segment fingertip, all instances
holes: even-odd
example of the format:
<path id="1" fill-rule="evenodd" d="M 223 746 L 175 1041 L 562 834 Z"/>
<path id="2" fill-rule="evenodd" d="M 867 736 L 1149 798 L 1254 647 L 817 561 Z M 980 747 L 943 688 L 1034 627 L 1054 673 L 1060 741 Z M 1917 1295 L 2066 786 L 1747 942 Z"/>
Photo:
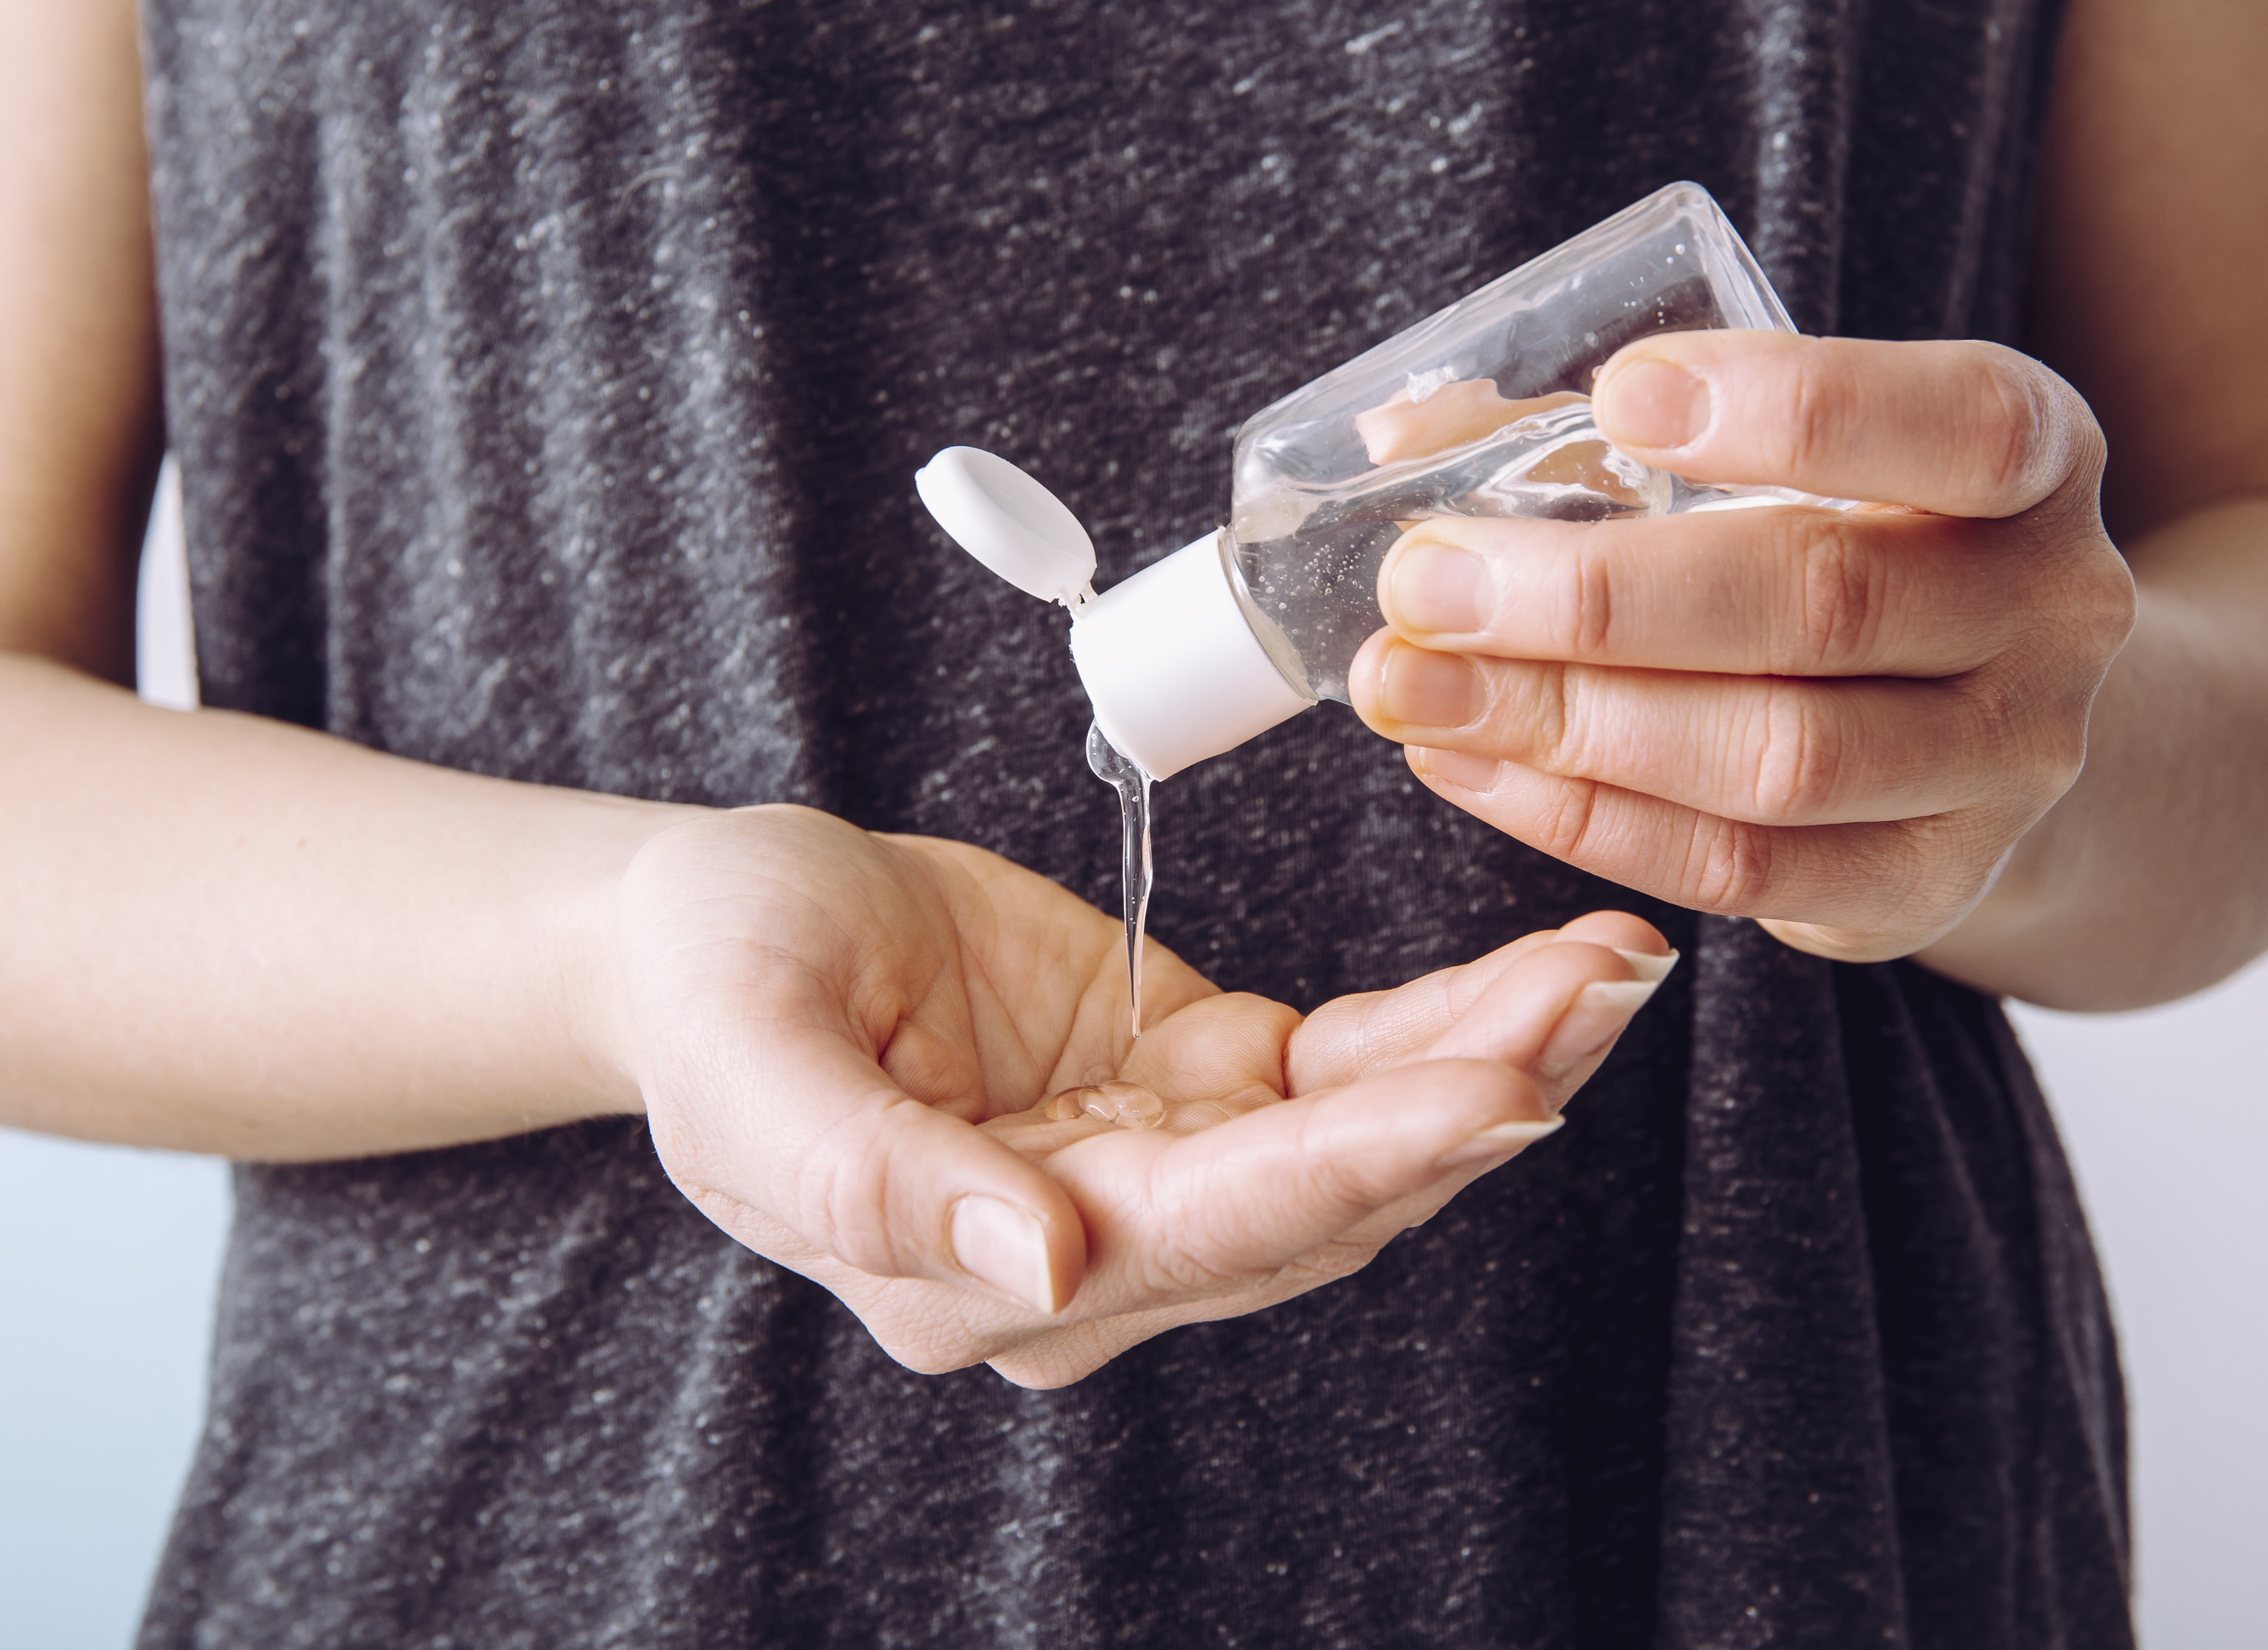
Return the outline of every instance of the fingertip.
<path id="1" fill-rule="evenodd" d="M 1633 954 L 1653 958 L 1675 954 L 1672 947 L 1653 925 L 1631 913 L 1616 910 L 1600 910 L 1585 914 L 1572 920 L 1557 932 L 1563 939 L 1602 946 L 1629 956 Z"/>
<path id="2" fill-rule="evenodd" d="M 1984 408 L 1972 446 L 1983 460 L 1969 509 L 1956 512 L 1999 519 L 2021 514 L 2053 496 L 2075 472 L 2100 475 L 2101 431 L 2091 413 L 2066 381 L 2039 362 L 2006 345 L 1975 343 L 1977 369 L 1992 392 L 1977 398 Z"/>
<path id="3" fill-rule="evenodd" d="M 1451 1149 L 1440 1160 L 1437 1168 L 1445 1173 L 1480 1167 L 1498 1168 L 1531 1145 L 1561 1130 L 1566 1119 L 1562 1116 L 1535 1122 L 1519 1121 L 1496 1124 L 1482 1130 Z"/>
<path id="4" fill-rule="evenodd" d="M 1638 1014 L 1659 990 L 1659 979 L 1633 978 L 1590 982 L 1578 990 L 1529 1068 L 1539 1080 L 1565 1095 L 1598 1067 Z"/>
<path id="5" fill-rule="evenodd" d="M 1405 748 L 1405 757 L 1413 772 L 1428 785 L 1483 797 L 1491 792 L 1501 777 L 1505 764 L 1499 760 L 1452 749 L 1413 745 Z"/>
<path id="6" fill-rule="evenodd" d="M 807 1163 L 803 1190 L 814 1217 L 806 1223 L 814 1241 L 858 1270 L 880 1277 L 916 1277 L 980 1285 L 1043 1315 L 1058 1312 L 1078 1287 L 1087 1252 L 1085 1223 L 1065 1189 L 1037 1164 L 987 1131 L 938 1109 L 906 1100 L 887 1108 L 868 1129 L 844 1131 L 842 1154 L 834 1163 Z"/>
<path id="7" fill-rule="evenodd" d="M 1348 668 L 1349 702 L 1359 718 L 1374 732 L 1386 733 L 1381 724 L 1381 689 L 1388 659 L 1397 641 L 1392 630 L 1381 628 L 1364 643 Z"/>
<path id="8" fill-rule="evenodd" d="M 1461 1058 L 1491 1062 L 1523 1072 L 1529 1069 L 1582 990 L 1591 983 L 1625 981 L 1635 977 L 1634 968 L 1610 947 L 1591 940 L 1570 938 L 1562 935 L 1516 959 L 1496 976 L 1425 1052 L 1426 1060 Z"/>
<path id="9" fill-rule="evenodd" d="M 1637 979 L 1655 985 L 1667 978 L 1680 960 L 1682 954 L 1674 949 L 1663 954 L 1629 950 L 1615 947 L 1616 954 L 1631 966 Z"/>
<path id="10" fill-rule="evenodd" d="M 1565 1119 L 1528 1072 L 1498 1060 L 1451 1057 L 1427 1061 L 1422 1068 L 1434 1084 L 1454 1094 L 1454 1109 L 1445 1110 L 1439 1147 L 1427 1172 L 1431 1179 L 1451 1173 L 1497 1167 L 1561 1129 Z"/>
<path id="11" fill-rule="evenodd" d="M 1064 1205 L 1060 1208 L 1035 1208 L 1021 1201 L 983 1192 L 967 1193 L 954 1200 L 949 1208 L 946 1250 L 961 1274 L 1029 1309 L 1051 1316 L 1062 1311 L 1075 1293 L 1086 1260 L 1084 1226 L 1059 1191 L 1049 1202 Z"/>
<path id="12" fill-rule="evenodd" d="M 1616 446 L 1662 453 L 1677 452 L 1705 438 L 1713 417 L 1713 400 L 1708 379 L 1652 345 L 1621 351 L 1601 371 L 1594 386 L 1594 416 L 1599 428 Z"/>
<path id="13" fill-rule="evenodd" d="M 1065 1189 L 1035 1165 L 1027 1165 L 1040 1182 L 1035 1211 L 1043 1235 L 1042 1262 L 1033 1301 L 1035 1309 L 1049 1316 L 1059 1314 L 1071 1303 L 1083 1279 L 1089 1252 L 1085 1219 Z"/>
<path id="14" fill-rule="evenodd" d="M 1074 1299 L 1084 1275 L 1086 1250 L 1083 1224 L 1075 1219 L 1068 1223 L 1049 1222 L 1047 1265 L 1041 1280 L 1042 1286 L 1036 1304 L 1042 1315 L 1052 1316 L 1064 1311 Z"/>
<path id="15" fill-rule="evenodd" d="M 1325 1103 L 1360 1131 L 1375 1128 L 1375 1109 L 1388 1094 L 1400 1094 L 1393 1109 L 1403 1128 L 1417 1127 L 1402 1150 L 1409 1160 L 1391 1187 L 1381 1188 L 1380 1201 L 1389 1201 L 1438 1173 L 1446 1157 L 1470 1140 L 1497 1130 L 1528 1128 L 1548 1134 L 1557 1119 L 1533 1079 L 1512 1064 L 1481 1054 L 1443 1053 L 1379 1074 L 1339 1094 Z"/>

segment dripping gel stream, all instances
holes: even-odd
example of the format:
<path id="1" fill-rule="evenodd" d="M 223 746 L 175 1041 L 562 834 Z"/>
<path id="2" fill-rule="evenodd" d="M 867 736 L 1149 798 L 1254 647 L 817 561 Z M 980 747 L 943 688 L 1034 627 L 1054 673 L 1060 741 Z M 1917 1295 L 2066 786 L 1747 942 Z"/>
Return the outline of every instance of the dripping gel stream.
<path id="1" fill-rule="evenodd" d="M 1096 724 L 1090 726 L 1086 744 L 1087 761 L 1094 774 L 1114 788 L 1121 801 L 1123 821 L 1123 905 L 1131 1007 L 1132 1035 L 1138 1040 L 1142 1033 L 1142 948 L 1152 878 L 1149 799 L 1152 779 L 1137 763 L 1118 751 Z"/>

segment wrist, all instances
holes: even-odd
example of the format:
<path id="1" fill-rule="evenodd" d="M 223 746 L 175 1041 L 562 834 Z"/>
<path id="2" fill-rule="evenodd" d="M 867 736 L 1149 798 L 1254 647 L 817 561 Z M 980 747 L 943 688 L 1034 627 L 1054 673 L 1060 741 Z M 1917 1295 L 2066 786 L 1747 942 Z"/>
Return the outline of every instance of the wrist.
<path id="1" fill-rule="evenodd" d="M 2086 766 L 2073 786 L 2018 842 L 1985 898 L 1961 925 L 1919 955 L 1933 969 L 1982 990 L 2068 1011 L 2142 1008 L 2206 986 L 2250 959 L 2268 931 L 2268 885 L 2248 821 L 2259 818 L 2268 737 L 2268 680 L 2257 642 L 2268 611 L 2268 559 L 2258 553 L 2268 527 L 2268 501 L 2251 499 L 2208 507 L 2168 523 L 2132 545 L 2139 600 L 2136 622 L 2125 646 L 2110 666 L 2091 708 Z"/>
<path id="2" fill-rule="evenodd" d="M 579 1116 L 642 1114 L 644 1109 L 636 1045 L 631 980 L 624 934 L 623 893 L 631 867 L 649 843 L 686 821 L 713 812 L 704 808 L 591 796 L 592 816 L 585 821 L 578 846 L 538 898 L 550 963 L 554 1045 L 562 1054 Z"/>

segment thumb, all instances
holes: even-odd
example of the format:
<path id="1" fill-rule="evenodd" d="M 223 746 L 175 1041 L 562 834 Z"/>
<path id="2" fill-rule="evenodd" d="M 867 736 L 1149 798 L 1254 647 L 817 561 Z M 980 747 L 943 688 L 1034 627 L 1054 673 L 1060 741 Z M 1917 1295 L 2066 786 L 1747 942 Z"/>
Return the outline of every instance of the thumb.
<path id="1" fill-rule="evenodd" d="M 1602 367 L 1593 387 L 1600 431 L 1631 455 L 1697 481 L 1781 485 L 1822 496 L 1883 500 L 1958 517 L 2002 518 L 2029 510 L 2078 475 L 2099 475 L 2102 438 L 2083 401 L 2056 374 L 2010 348 L 1974 342 L 1811 338 L 1770 332 L 1713 330 L 1653 335 L 1626 346 Z"/>
<path id="2" fill-rule="evenodd" d="M 648 1102 L 658 1149 L 674 1182 L 708 1212 L 713 1193 L 750 1210 L 761 1227 L 783 1227 L 800 1242 L 872 1276 L 980 1284 L 1042 1315 L 1059 1312 L 1076 1291 L 1086 1261 L 1086 1226 L 1065 1190 L 1027 1159 L 976 1127 L 908 1095 L 862 1050 L 825 1029 L 792 1030 L 756 1058 L 665 1080 L 666 1103 Z"/>

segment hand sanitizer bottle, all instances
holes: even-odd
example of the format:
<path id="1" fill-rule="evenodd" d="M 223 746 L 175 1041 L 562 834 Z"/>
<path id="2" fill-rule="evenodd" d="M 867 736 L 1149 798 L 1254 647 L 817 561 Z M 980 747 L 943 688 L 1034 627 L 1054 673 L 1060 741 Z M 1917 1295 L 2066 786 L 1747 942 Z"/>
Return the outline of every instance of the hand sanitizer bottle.
<path id="1" fill-rule="evenodd" d="M 1248 420 L 1235 437 L 1230 521 L 1100 594 L 1093 593 L 1094 547 L 1073 514 L 1040 484 L 1003 459 L 967 446 L 942 451 L 916 477 L 924 504 L 960 545 L 1020 588 L 1071 609 L 1073 658 L 1107 741 L 1152 780 L 1233 748 L 1326 697 L 1346 702 L 1348 667 L 1366 639 L 1383 624 L 1375 589 L 1385 552 L 1414 522 L 1432 516 L 1522 516 L 1583 521 L 1801 498 L 1781 490 L 1696 488 L 1618 453 L 1592 424 L 1587 393 L 1598 368 L 1623 345 L 1653 332 L 1716 328 L 1795 329 L 1759 267 L 1705 189 L 1675 183 L 1366 352 Z"/>

